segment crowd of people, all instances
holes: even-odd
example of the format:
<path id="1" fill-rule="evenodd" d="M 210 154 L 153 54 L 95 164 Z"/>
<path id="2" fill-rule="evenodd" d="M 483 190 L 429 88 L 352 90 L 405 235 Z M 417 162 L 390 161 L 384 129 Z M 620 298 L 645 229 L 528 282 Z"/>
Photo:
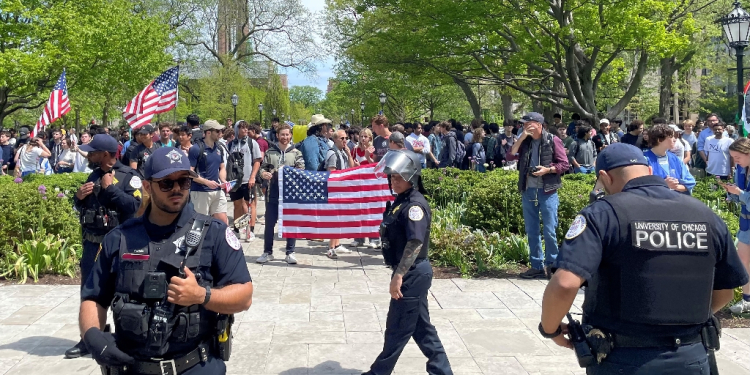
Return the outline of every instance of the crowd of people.
<path id="1" fill-rule="evenodd" d="M 562 186 L 562 175 L 572 173 L 594 173 L 598 153 L 614 143 L 631 144 L 641 149 L 655 176 L 662 177 L 671 189 L 689 195 L 695 185 L 695 177 L 715 176 L 729 192 L 743 198 L 728 181 L 740 173 L 743 148 L 736 152 L 739 133 L 715 114 L 709 114 L 701 121 L 686 120 L 678 125 L 656 117 L 647 124 L 637 118 L 627 125 L 618 119 L 601 119 L 596 127 L 575 113 L 567 124 L 558 113 L 549 122 L 541 114 L 532 112 L 519 119 L 506 119 L 501 125 L 477 119 L 472 120 L 468 129 L 456 120 L 390 123 L 385 115 L 373 116 L 368 127 L 336 125 L 320 113 L 312 116 L 309 124 L 286 124 L 274 118 L 268 131 L 261 128 L 261 122 L 233 121 L 227 117 L 224 125 L 213 119 L 203 122 L 193 113 L 182 123 L 159 122 L 157 126 L 145 125 L 134 132 L 123 130 L 114 135 L 107 127 L 92 125 L 85 131 L 78 132 L 74 129 L 54 128 L 30 138 L 28 128 L 22 127 L 17 138 L 14 130 L 0 132 L 3 173 L 23 177 L 32 173 L 91 172 L 85 153 L 78 146 L 88 144 L 95 134 L 110 133 L 118 142 L 117 159 L 142 175 L 146 160 L 161 146 L 175 147 L 187 156 L 198 177 L 192 180 L 190 200 L 196 211 L 228 223 L 229 201 L 236 224 L 235 230 L 241 240 L 254 241 L 256 223 L 265 219 L 264 252 L 256 261 L 261 264 L 273 260 L 273 232 L 278 219 L 279 190 L 277 172 L 283 166 L 314 171 L 332 171 L 376 163 L 390 150 L 407 149 L 416 153 L 423 168 L 453 167 L 482 173 L 497 168 L 518 170 L 525 226 L 530 248 L 530 269 L 520 276 L 526 278 L 548 278 L 557 254 L 558 199 L 556 191 Z M 334 259 L 356 247 L 380 248 L 380 238 L 358 238 L 346 246 L 336 239 L 328 241 L 327 256 Z M 287 239 L 284 261 L 295 265 L 295 239 Z M 734 310 L 750 312 L 750 288 L 746 288 L 744 301 Z M 257 201 L 268 199 L 264 218 L 259 219 L 256 211 Z M 744 245 L 740 238 L 740 253 L 750 261 L 750 244 Z"/>

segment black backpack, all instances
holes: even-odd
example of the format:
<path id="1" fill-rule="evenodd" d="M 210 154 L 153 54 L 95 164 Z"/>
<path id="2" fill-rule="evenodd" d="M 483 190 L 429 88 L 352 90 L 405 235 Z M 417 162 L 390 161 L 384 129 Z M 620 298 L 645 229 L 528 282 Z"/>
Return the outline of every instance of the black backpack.
<path id="1" fill-rule="evenodd" d="M 238 181 L 230 191 L 230 192 L 234 192 L 238 190 L 241 185 L 244 174 L 244 159 L 243 155 L 239 150 L 242 146 L 241 141 L 234 139 L 229 146 L 229 150 L 232 150 L 236 146 L 238 147 L 237 151 L 229 151 L 227 155 L 226 176 L 226 181 Z"/>

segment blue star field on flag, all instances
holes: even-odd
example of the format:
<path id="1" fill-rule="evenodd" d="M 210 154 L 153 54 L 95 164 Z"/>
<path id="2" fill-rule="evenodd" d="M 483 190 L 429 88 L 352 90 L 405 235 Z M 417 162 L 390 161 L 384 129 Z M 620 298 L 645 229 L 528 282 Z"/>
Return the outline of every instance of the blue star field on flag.
<path id="1" fill-rule="evenodd" d="M 284 201 L 290 203 L 300 203 L 305 204 L 326 203 L 328 200 L 328 190 L 327 183 L 329 172 L 321 171 L 322 172 L 302 170 L 291 168 L 283 168 L 283 185 Z"/>

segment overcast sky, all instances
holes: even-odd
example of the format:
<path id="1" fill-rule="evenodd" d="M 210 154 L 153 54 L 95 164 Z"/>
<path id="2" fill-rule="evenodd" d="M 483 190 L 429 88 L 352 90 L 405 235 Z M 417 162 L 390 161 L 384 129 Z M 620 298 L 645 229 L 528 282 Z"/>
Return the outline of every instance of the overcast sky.
<path id="1" fill-rule="evenodd" d="M 307 85 L 314 86 L 320 89 L 325 93 L 327 87 L 328 79 L 333 77 L 332 67 L 333 63 L 333 59 L 328 59 L 325 61 L 321 61 L 317 62 L 317 72 L 311 77 L 302 74 L 295 69 L 286 69 L 286 74 L 288 74 L 288 82 L 289 86 L 300 86 Z M 301 0 L 301 3 L 313 12 L 323 11 L 325 7 L 325 0 Z"/>

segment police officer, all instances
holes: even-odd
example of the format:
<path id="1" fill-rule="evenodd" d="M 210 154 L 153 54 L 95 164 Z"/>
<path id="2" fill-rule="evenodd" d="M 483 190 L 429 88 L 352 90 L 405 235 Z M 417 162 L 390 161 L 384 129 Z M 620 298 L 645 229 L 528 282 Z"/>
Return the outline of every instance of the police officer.
<path id="1" fill-rule="evenodd" d="M 153 137 L 155 130 L 153 126 L 149 124 L 146 124 L 139 129 L 136 135 L 138 143 L 130 152 L 128 160 L 130 167 L 137 170 L 142 176 L 144 173 L 144 165 L 146 161 L 153 154 L 155 150 L 159 148 L 161 144 L 153 142 Z"/>
<path id="2" fill-rule="evenodd" d="M 74 198 L 75 206 L 79 213 L 82 229 L 83 251 L 80 263 L 81 271 L 81 287 L 83 287 L 94 265 L 96 255 L 101 246 L 104 235 L 121 223 L 133 217 L 141 203 L 141 182 L 140 175 L 134 170 L 124 165 L 116 158 L 118 143 L 115 139 L 106 134 L 96 134 L 90 143 L 79 146 L 80 150 L 88 152 L 87 158 L 92 171 L 87 180 L 78 190 Z M 76 358 L 88 353 L 82 341 L 64 353 L 67 358 Z"/>
<path id="3" fill-rule="evenodd" d="M 706 374 L 712 366 L 713 351 L 718 345 L 718 325 L 712 315 L 732 300 L 734 288 L 748 282 L 748 276 L 739 260 L 732 237 L 723 221 L 700 201 L 669 189 L 663 178 L 652 176 L 648 162 L 638 148 L 625 143 L 615 143 L 604 149 L 597 159 L 596 173 L 607 194 L 582 210 L 571 225 L 556 261 L 556 270 L 544 293 L 539 332 L 559 345 L 575 349 L 581 365 L 588 361 L 587 374 Z M 560 323 L 570 309 L 579 288 L 587 282 L 583 307 L 583 326 Z M 586 340 L 575 340 L 577 334 Z"/>
<path id="4" fill-rule="evenodd" d="M 391 374 L 402 351 L 412 336 L 423 354 L 428 357 L 427 372 L 434 375 L 452 374 L 451 367 L 442 344 L 435 328 L 430 322 L 427 297 L 433 275 L 431 266 L 428 260 L 429 234 L 431 211 L 425 198 L 421 177 L 421 165 L 418 155 L 408 150 L 391 150 L 384 155 L 376 168 L 376 172 L 388 175 L 393 192 L 398 194 L 392 205 L 386 209 L 381 227 L 382 248 L 385 263 L 394 270 L 390 285 L 391 300 L 387 317 L 384 348 L 371 367 L 367 375 L 380 375 Z"/>
<path id="5" fill-rule="evenodd" d="M 197 213 L 187 203 L 192 179 L 198 176 L 190 168 L 189 160 L 180 150 L 170 147 L 159 148 L 145 163 L 143 188 L 149 198 L 143 215 L 127 221 L 106 236 L 95 265 L 81 293 L 80 329 L 92 357 L 110 374 L 224 374 L 231 349 L 232 314 L 249 309 L 253 288 L 241 246 L 233 231 L 220 221 Z M 112 310 L 116 335 L 102 331 L 109 306 Z"/>

